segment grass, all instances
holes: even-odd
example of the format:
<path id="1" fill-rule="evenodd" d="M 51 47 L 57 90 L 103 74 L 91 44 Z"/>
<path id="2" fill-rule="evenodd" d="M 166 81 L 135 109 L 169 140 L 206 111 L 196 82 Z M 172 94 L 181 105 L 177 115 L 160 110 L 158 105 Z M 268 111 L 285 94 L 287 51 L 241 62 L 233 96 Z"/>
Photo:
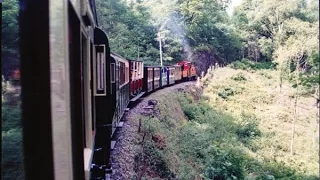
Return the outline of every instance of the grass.
<path id="1" fill-rule="evenodd" d="M 149 167 L 153 173 L 142 173 L 141 179 L 280 179 L 318 179 L 318 146 L 313 146 L 312 141 L 319 143 L 319 137 L 313 139 L 312 135 L 315 125 L 315 110 L 311 105 L 312 100 L 309 96 L 299 98 L 298 121 L 296 127 L 295 154 L 291 156 L 289 151 L 293 101 L 291 97 L 293 90 L 289 84 L 285 84 L 280 95 L 277 82 L 277 72 L 269 69 L 257 70 L 253 73 L 246 71 L 223 68 L 208 74 L 203 81 L 204 86 L 203 91 L 193 88 L 187 88 L 181 92 L 174 92 L 153 97 L 159 101 L 152 116 L 142 117 L 142 147 L 138 153 L 137 164 L 143 164 Z"/>
<path id="2" fill-rule="evenodd" d="M 238 120 L 243 112 L 256 116 L 259 122 L 259 128 L 264 136 L 254 141 L 254 145 L 258 147 L 256 152 L 249 152 L 255 157 L 262 160 L 266 159 L 285 164 L 301 173 L 309 175 L 318 175 L 319 169 L 318 147 L 319 141 L 318 131 L 316 121 L 318 118 L 316 115 L 317 109 L 312 105 L 315 103 L 313 98 L 306 96 L 299 97 L 297 110 L 298 119 L 296 125 L 294 152 L 294 156 L 290 155 L 290 149 L 291 131 L 294 108 L 294 102 L 293 95 L 295 91 L 288 82 L 284 82 L 281 94 L 278 85 L 278 72 L 271 70 L 259 70 L 254 73 L 240 70 L 235 70 L 229 68 L 219 69 L 214 73 L 216 77 L 225 77 L 221 79 L 213 78 L 205 89 L 204 96 L 207 96 L 207 103 L 216 109 L 222 110 L 229 113 Z M 232 95 L 227 96 L 227 98 L 219 96 L 219 93 L 224 92 L 226 88 L 230 88 L 234 91 L 239 92 Z M 233 77 L 242 76 L 245 80 L 238 80 Z M 237 89 L 241 89 L 240 93 Z M 316 131 L 315 136 L 312 135 Z"/>

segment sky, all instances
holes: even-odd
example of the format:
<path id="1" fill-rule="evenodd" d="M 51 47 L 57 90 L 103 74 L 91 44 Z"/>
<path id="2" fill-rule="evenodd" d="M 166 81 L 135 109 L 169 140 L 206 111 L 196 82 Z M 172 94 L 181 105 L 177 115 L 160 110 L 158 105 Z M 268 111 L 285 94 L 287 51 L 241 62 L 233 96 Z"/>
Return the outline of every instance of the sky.
<path id="1" fill-rule="evenodd" d="M 242 0 L 231 0 L 231 3 L 228 9 L 227 8 L 227 12 L 230 16 L 232 13 L 233 7 L 240 5 L 240 4 Z"/>

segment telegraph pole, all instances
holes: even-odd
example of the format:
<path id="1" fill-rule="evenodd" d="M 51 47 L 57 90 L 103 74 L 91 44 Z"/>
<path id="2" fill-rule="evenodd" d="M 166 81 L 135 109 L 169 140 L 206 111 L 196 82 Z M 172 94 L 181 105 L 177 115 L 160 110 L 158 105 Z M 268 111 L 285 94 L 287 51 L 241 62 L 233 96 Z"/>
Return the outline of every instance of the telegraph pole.
<path id="1" fill-rule="evenodd" d="M 139 45 L 138 47 L 138 61 L 139 59 Z"/>
<path id="2" fill-rule="evenodd" d="M 159 30 L 158 34 L 159 40 L 160 52 L 160 56 L 161 66 L 163 66 L 162 55 L 162 48 L 161 35 Z"/>

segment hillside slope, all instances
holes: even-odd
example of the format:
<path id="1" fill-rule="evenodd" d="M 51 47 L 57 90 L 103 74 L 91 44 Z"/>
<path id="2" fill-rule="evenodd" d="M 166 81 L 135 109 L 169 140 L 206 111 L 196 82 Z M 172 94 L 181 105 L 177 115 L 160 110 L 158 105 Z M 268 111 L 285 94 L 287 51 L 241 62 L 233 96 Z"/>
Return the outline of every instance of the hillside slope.
<path id="1" fill-rule="evenodd" d="M 262 134 L 259 138 L 255 139 L 250 145 L 244 144 L 248 149 L 245 150 L 254 157 L 260 160 L 271 160 L 279 163 L 282 162 L 286 165 L 302 173 L 312 175 L 310 174 L 318 175 L 319 171 L 319 127 L 317 114 L 318 110 L 315 105 L 316 101 L 309 95 L 302 95 L 298 98 L 296 111 L 297 118 L 295 126 L 294 155 L 291 155 L 290 150 L 292 127 L 292 121 L 294 118 L 294 95 L 296 91 L 290 84 L 285 82 L 282 86 L 281 93 L 278 80 L 279 75 L 276 71 L 268 70 L 259 70 L 255 72 L 251 72 L 226 68 L 222 68 L 208 75 L 211 78 L 205 82 L 206 86 L 203 94 L 206 98 L 208 103 L 215 109 L 230 113 L 234 118 L 239 120 L 243 114 L 247 114 L 255 116 Z"/>
<path id="2" fill-rule="evenodd" d="M 113 159 L 116 166 L 113 178 L 126 179 L 185 179 L 189 180 L 200 179 L 310 179 L 314 180 L 318 178 L 318 147 L 319 139 L 316 118 L 316 109 L 313 105 L 314 99 L 307 97 L 300 97 L 298 101 L 298 119 L 296 124 L 295 133 L 294 155 L 290 155 L 291 127 L 291 122 L 293 114 L 293 101 L 292 94 L 294 90 L 287 83 L 283 84 L 282 93 L 279 93 L 277 82 L 277 75 L 275 71 L 267 70 L 261 70 L 254 72 L 243 71 L 226 68 L 221 68 L 207 74 L 203 79 L 201 87 L 197 87 L 194 83 L 176 87 L 172 87 L 157 91 L 146 98 L 129 113 L 126 124 L 122 131 L 119 145 L 113 153 Z M 147 108 L 149 99 L 155 105 L 151 108 Z"/>

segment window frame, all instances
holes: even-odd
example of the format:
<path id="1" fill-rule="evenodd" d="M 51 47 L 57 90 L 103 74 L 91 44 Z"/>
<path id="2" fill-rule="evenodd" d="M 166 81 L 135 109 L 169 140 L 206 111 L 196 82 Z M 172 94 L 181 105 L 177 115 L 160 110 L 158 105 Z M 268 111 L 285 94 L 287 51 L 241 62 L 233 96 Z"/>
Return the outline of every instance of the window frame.
<path id="1" fill-rule="evenodd" d="M 100 45 L 95 45 L 96 53 L 96 58 L 94 58 L 94 68 L 93 68 L 95 76 L 94 81 L 94 95 L 97 96 L 106 96 L 107 91 L 106 76 L 107 75 L 106 70 L 106 48 L 104 44 L 98 44 Z M 99 84 L 100 83 L 103 83 L 103 85 L 101 89 L 98 89 L 98 81 L 100 80 Z M 102 52 L 97 50 L 101 47 L 103 48 Z M 98 68 L 98 64 L 100 65 Z M 101 71 L 102 69 L 102 73 Z"/>

